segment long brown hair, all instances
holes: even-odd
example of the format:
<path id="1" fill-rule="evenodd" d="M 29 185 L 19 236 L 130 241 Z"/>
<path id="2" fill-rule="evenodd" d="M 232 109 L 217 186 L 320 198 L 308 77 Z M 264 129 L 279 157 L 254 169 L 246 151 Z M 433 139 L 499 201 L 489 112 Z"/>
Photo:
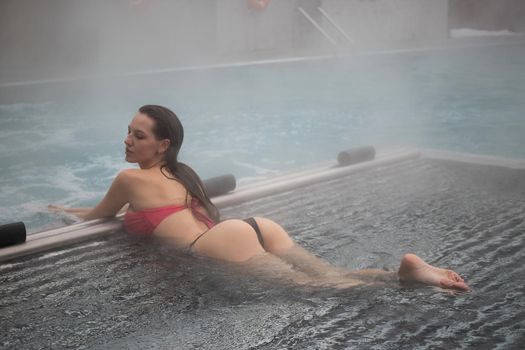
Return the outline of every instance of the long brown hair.
<path id="1" fill-rule="evenodd" d="M 198 198 L 207 211 L 210 218 L 216 221 L 220 221 L 220 214 L 218 209 L 211 201 L 200 178 L 190 166 L 178 161 L 178 154 L 182 145 L 184 134 L 184 130 L 180 121 L 174 112 L 165 107 L 157 105 L 145 105 L 139 108 L 140 113 L 146 115 L 154 121 L 153 133 L 158 140 L 166 139 L 170 139 L 170 146 L 167 150 L 165 159 L 166 163 L 161 166 L 161 172 L 167 177 L 181 183 L 192 196 Z M 163 171 L 166 167 L 173 177 L 168 177 Z"/>

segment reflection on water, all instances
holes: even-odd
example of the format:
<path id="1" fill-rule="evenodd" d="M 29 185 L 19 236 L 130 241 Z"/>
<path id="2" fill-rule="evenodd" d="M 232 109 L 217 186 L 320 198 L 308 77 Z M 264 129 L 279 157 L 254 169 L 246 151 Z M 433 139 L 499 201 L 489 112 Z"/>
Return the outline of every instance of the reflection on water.
<path id="1" fill-rule="evenodd" d="M 246 267 L 187 256 L 165 245 L 121 234 L 34 257 L 17 260 L 0 267 L 0 323 L 4 336 L 0 341 L 0 348 L 76 348 L 99 349 L 130 348 L 274 349 L 373 348 L 520 348 L 525 328 L 525 291 L 519 281 L 525 280 L 525 171 L 439 161 L 417 160 L 371 170 L 325 183 L 242 204 L 224 211 L 224 217 L 268 216 L 283 224 L 298 243 L 338 266 L 349 268 L 387 267 L 395 269 L 403 252 L 416 252 L 431 263 L 454 268 L 467 279 L 473 289 L 472 293 L 454 297 L 435 288 L 357 288 L 349 290 L 306 288 L 254 276 Z"/>

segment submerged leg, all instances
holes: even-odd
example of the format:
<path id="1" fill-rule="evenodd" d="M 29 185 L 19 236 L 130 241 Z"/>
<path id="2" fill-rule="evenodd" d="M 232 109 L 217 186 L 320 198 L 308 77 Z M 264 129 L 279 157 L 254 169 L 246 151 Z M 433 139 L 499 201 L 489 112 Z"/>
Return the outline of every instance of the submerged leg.
<path id="1" fill-rule="evenodd" d="M 379 269 L 365 269 L 349 270 L 338 268 L 315 256 L 299 246 L 296 246 L 288 250 L 285 254 L 278 255 L 284 260 L 288 261 L 296 268 L 304 272 L 312 278 L 325 281 L 329 284 L 344 284 L 344 281 L 349 280 L 358 281 L 362 284 L 379 287 L 397 286 L 399 282 L 413 282 L 466 292 L 471 289 L 460 276 L 455 272 L 451 270 L 436 267 L 429 264 L 416 255 L 412 254 L 407 254 L 403 257 L 398 271 L 392 272 Z"/>
<path id="2" fill-rule="evenodd" d="M 376 269 L 350 270 L 337 267 L 322 259 L 316 256 L 302 247 L 294 243 L 287 233 L 280 225 L 269 219 L 257 217 L 255 218 L 263 236 L 265 250 L 291 265 L 295 269 L 305 274 L 318 284 L 331 285 L 339 288 L 343 286 L 352 286 L 365 284 L 381 286 L 398 284 L 397 273 Z"/>
<path id="3" fill-rule="evenodd" d="M 264 249 L 268 252 L 280 258 L 293 266 L 297 269 L 311 276 L 332 276 L 345 274 L 345 270 L 337 268 L 330 264 L 326 261 L 319 258 L 295 243 L 284 229 L 280 225 L 269 219 L 257 217 L 255 219 L 260 229 L 264 242 Z"/>
<path id="4" fill-rule="evenodd" d="M 435 267 L 425 262 L 415 254 L 407 254 L 403 257 L 398 272 L 392 272 L 376 269 L 348 270 L 336 267 L 321 259 L 294 243 L 285 230 L 278 224 L 268 219 L 257 217 L 256 220 L 261 230 L 265 244 L 264 248 L 268 251 L 312 278 L 331 284 L 344 284 L 344 281 L 358 281 L 362 284 L 382 286 L 389 285 L 394 285 L 400 282 L 414 282 L 441 287 L 447 289 L 454 289 L 462 291 L 469 291 L 469 287 L 459 275 L 453 271 Z"/>
<path id="5" fill-rule="evenodd" d="M 297 269 L 282 259 L 270 253 L 263 253 L 255 256 L 242 264 L 248 268 L 250 273 L 262 278 L 274 280 L 278 282 L 284 282 L 289 281 L 296 285 L 301 285 L 306 287 L 323 288 L 348 289 L 365 284 L 361 279 L 344 276 L 339 276 L 338 278 L 327 276 L 320 277 L 310 275 Z"/>
<path id="6" fill-rule="evenodd" d="M 336 267 L 317 257 L 303 248 L 295 244 L 283 228 L 271 220 L 262 218 L 255 218 L 264 239 L 264 249 L 259 243 L 251 226 L 241 220 L 230 220 L 223 222 L 210 230 L 207 239 L 200 239 L 194 246 L 194 251 L 203 255 L 223 260 L 235 262 L 250 262 L 254 268 L 260 263 L 260 272 L 276 273 L 282 277 L 286 277 L 298 284 L 316 286 L 329 286 L 339 288 L 347 288 L 359 285 L 373 285 L 378 286 L 393 285 L 399 281 L 420 283 L 464 291 L 468 291 L 469 287 L 458 274 L 450 270 L 441 269 L 428 264 L 414 254 L 408 254 L 403 257 L 398 273 L 374 269 L 348 270 Z M 262 262 L 259 258 L 264 258 L 266 263 Z"/>

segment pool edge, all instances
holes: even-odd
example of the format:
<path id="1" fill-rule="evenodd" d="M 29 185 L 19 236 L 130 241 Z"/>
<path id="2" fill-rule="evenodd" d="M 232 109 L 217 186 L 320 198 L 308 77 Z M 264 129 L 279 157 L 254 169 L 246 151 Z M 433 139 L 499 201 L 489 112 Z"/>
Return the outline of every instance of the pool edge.
<path id="1" fill-rule="evenodd" d="M 439 159 L 459 162 L 504 167 L 514 169 L 525 169 L 525 159 L 472 154 L 430 149 L 402 149 L 380 154 L 373 160 L 344 167 L 340 167 L 334 162 L 331 166 L 327 163 L 326 167 L 310 169 L 282 175 L 272 179 L 265 180 L 242 187 L 231 193 L 213 198 L 213 202 L 220 208 L 236 205 L 244 202 L 269 196 L 324 181 L 330 180 L 369 169 L 421 158 L 428 159 Z M 66 246 L 94 238 L 111 234 L 121 229 L 122 225 L 123 214 L 118 214 L 116 218 L 106 219 L 97 219 L 36 233 L 29 235 L 26 243 L 0 249 L 0 263 L 28 255 Z"/>
<path id="2" fill-rule="evenodd" d="M 332 165 L 325 168 L 317 168 L 283 175 L 273 179 L 265 180 L 245 186 L 231 193 L 213 198 L 212 200 L 217 207 L 222 208 L 238 204 L 243 202 L 302 187 L 321 181 L 325 181 L 375 167 L 418 158 L 420 154 L 419 150 L 409 149 L 411 150 L 402 149 L 392 152 L 378 155 L 377 159 L 344 167 L 338 167 L 335 161 Z M 0 263 L 17 258 L 57 248 L 63 247 L 97 237 L 108 235 L 121 229 L 124 214 L 119 214 L 115 218 L 91 220 L 74 224 L 67 226 L 35 233 L 28 236 L 27 242 L 9 247 L 0 248 Z"/>

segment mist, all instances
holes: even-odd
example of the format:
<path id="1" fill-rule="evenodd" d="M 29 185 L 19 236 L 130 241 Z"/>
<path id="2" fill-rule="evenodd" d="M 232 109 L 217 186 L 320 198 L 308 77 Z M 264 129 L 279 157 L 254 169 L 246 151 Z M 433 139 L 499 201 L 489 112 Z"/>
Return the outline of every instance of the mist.
<path id="1" fill-rule="evenodd" d="M 256 9 L 248 0 L 207 0 L 193 1 L 139 0 L 84 1 L 80 0 L 5 0 L 0 3 L 0 40 L 2 51 L 0 58 L 0 82 L 4 84 L 16 82 L 93 77 L 193 66 L 293 57 L 324 55 L 337 55 L 371 49 L 401 48 L 441 44 L 449 39 L 449 29 L 466 27 L 476 29 L 524 31 L 525 7 L 521 1 L 415 0 L 386 1 L 374 0 L 288 0 L 267 2 L 264 9 Z"/>
<path id="2" fill-rule="evenodd" d="M 370 144 L 381 150 L 405 146 L 426 147 L 523 158 L 522 131 L 523 92 L 523 3 L 518 1 L 374 0 L 277 0 L 269 1 L 225 0 L 172 1 L 150 0 L 89 1 L 73 0 L 5 0 L 0 3 L 0 161 L 2 169 L 0 220 L 32 220 L 36 229 L 49 222 L 46 204 L 55 202 L 83 207 L 97 203 L 117 171 L 129 165 L 123 161 L 123 138 L 130 119 L 140 105 L 154 103 L 171 107 L 184 123 L 186 135 L 181 155 L 204 178 L 233 172 L 242 183 L 305 167 L 334 158 L 339 150 Z M 469 28 L 482 36 L 451 38 L 451 30 Z M 483 36 L 486 31 L 498 36 Z"/>
<path id="3" fill-rule="evenodd" d="M 523 348 L 524 333 L 525 263 L 525 0 L 0 0 L 0 224 L 23 221 L 31 244 L 19 245 L 29 256 L 15 258 L 17 246 L 0 251 L 0 349 L 51 348 L 309 349 L 316 348 Z M 191 242 L 184 251 L 150 234 L 125 235 L 119 221 L 106 218 L 71 226 L 80 219 L 69 214 L 50 212 L 49 204 L 88 208 L 99 204 L 118 173 L 138 165 L 126 162 L 125 142 L 130 121 L 143 104 L 159 104 L 174 110 L 184 126 L 184 141 L 177 159 L 191 166 L 203 180 L 233 173 L 238 187 L 232 195 L 217 200 L 223 218 L 268 217 L 283 226 L 297 244 L 338 267 L 352 269 L 380 268 L 394 272 L 402 255 L 413 251 L 433 265 L 453 268 L 468 281 L 474 292 L 460 295 L 394 283 L 395 277 L 363 271 L 363 286 L 338 290 L 324 283 L 324 272 L 290 249 L 290 261 L 280 261 L 289 248 L 277 249 L 283 235 L 271 224 L 259 220 L 267 241 L 257 251 L 268 250 L 241 265 L 193 255 Z M 196 214 L 176 193 L 169 201 L 155 189 L 150 201 L 134 179 L 129 186 L 115 186 L 108 197 L 121 197 L 119 188 L 132 189 L 130 210 L 142 212 L 152 226 L 184 208 Z M 339 151 L 368 146 L 365 158 L 377 154 L 375 161 L 343 167 L 336 161 Z M 408 268 L 432 283 L 447 286 L 451 274 L 421 264 Z M 175 242 L 187 242 L 198 229 L 183 217 L 170 234 Z M 133 140 L 131 154 L 152 155 L 148 136 L 145 143 Z M 236 241 L 231 234 L 212 238 Z M 232 247 L 250 251 L 247 242 Z M 223 234 L 218 230 L 196 236 Z M 291 267 L 302 274 L 289 275 Z M 176 206 L 153 208 L 157 204 Z"/>

